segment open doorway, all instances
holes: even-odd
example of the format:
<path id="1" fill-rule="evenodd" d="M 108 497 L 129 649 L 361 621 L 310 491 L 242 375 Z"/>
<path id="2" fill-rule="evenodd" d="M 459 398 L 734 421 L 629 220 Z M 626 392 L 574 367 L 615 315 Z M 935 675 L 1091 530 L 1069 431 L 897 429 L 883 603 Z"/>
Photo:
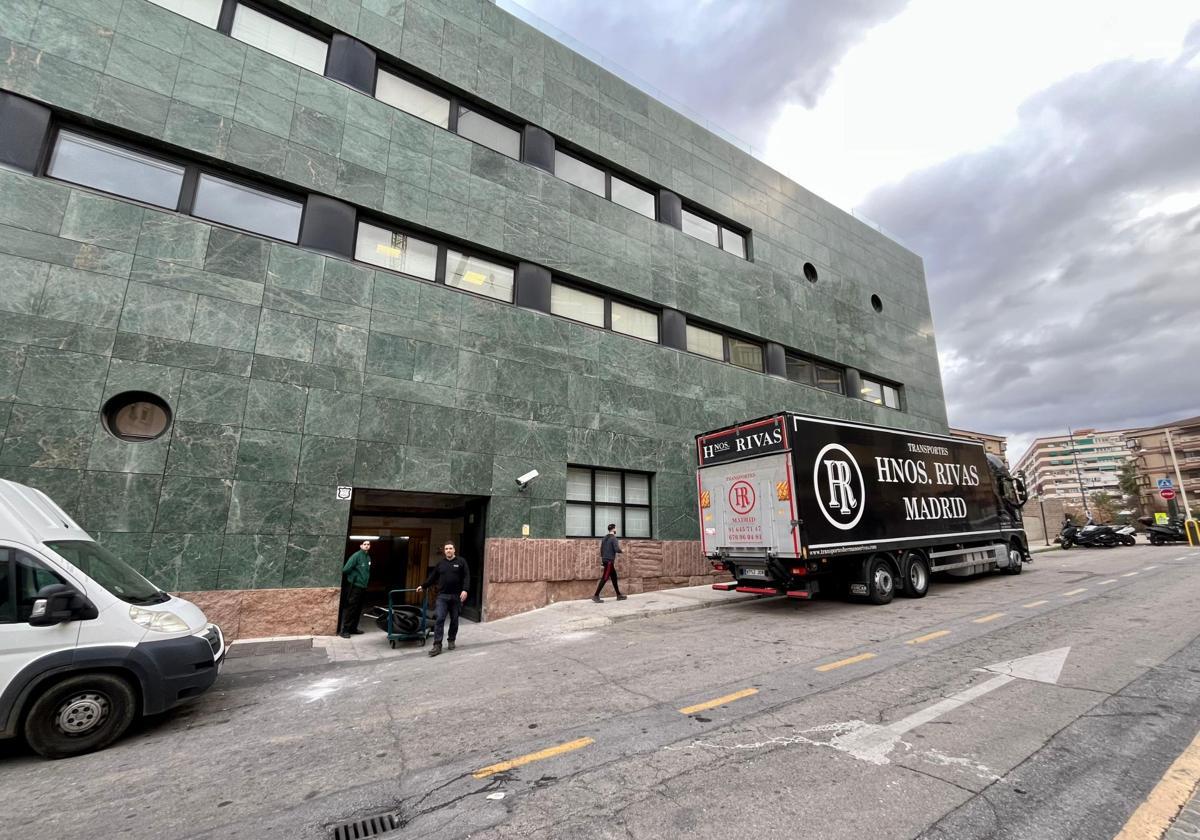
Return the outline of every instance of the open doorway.
<path id="1" fill-rule="evenodd" d="M 481 621 L 483 590 L 485 523 L 487 497 L 452 494 L 420 493 L 354 488 L 343 559 L 349 557 L 366 537 L 372 540 L 372 567 L 364 607 L 386 607 L 389 591 L 396 589 L 414 589 L 423 583 L 430 569 L 441 557 L 445 542 L 454 542 L 458 554 L 468 561 L 472 583 L 461 616 L 474 621 Z M 413 592 L 407 592 L 401 602 L 416 605 L 422 598 Z M 345 582 L 340 609 L 345 609 Z"/>

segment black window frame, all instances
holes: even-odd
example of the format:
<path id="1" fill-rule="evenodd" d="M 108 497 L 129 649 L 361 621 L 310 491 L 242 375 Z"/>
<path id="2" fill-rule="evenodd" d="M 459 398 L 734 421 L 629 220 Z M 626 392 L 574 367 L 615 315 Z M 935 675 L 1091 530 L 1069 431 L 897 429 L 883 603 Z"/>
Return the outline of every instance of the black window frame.
<path id="1" fill-rule="evenodd" d="M 567 506 L 589 506 L 593 533 L 586 536 L 566 534 L 567 539 L 596 539 L 601 538 L 594 533 L 597 528 L 596 515 L 596 507 L 620 507 L 621 511 L 620 521 L 616 523 L 618 527 L 618 536 L 623 539 L 646 540 L 654 540 L 654 518 L 653 514 L 654 494 L 654 473 L 648 471 L 601 467 L 580 464 L 568 463 L 567 470 L 590 470 L 590 501 L 571 500 L 564 498 L 564 517 Z M 620 473 L 621 479 L 621 503 L 596 502 L 596 472 Z M 649 535 L 636 537 L 627 535 L 625 527 L 625 512 L 627 508 L 646 510 L 649 518 Z M 626 476 L 629 474 L 645 476 L 647 480 L 647 490 L 648 500 L 647 504 L 626 503 Z M 566 527 L 564 518 L 564 533 Z"/>
<path id="2" fill-rule="evenodd" d="M 662 314 L 661 309 L 628 299 L 620 295 L 611 293 L 568 278 L 553 275 L 551 279 L 552 288 L 557 285 L 596 297 L 602 298 L 603 304 L 603 324 L 599 325 L 577 319 L 550 311 L 552 316 L 585 326 L 612 332 L 617 335 L 662 347 Z M 657 327 L 657 339 L 653 341 L 628 333 L 615 330 L 612 325 L 612 306 L 614 302 L 655 315 Z"/>
<path id="3" fill-rule="evenodd" d="M 762 373 L 766 373 L 766 341 L 755 338 L 749 337 L 720 328 L 695 319 L 687 318 L 685 326 L 691 326 L 720 336 L 722 340 L 722 349 L 723 355 L 721 359 L 685 349 L 689 354 L 713 361 L 719 361 L 747 371 Z M 733 362 L 730 343 L 731 339 L 737 341 L 757 346 L 761 352 L 762 366 L 757 369 L 744 366 Z"/>
<path id="4" fill-rule="evenodd" d="M 718 234 L 718 243 L 714 246 L 705 240 L 700 239 L 681 230 L 689 238 L 718 249 L 732 256 L 752 263 L 752 232 L 738 225 L 728 222 L 709 211 L 697 208 L 694 204 L 687 202 L 682 202 L 682 211 L 693 215 L 716 226 Z M 740 257 L 733 252 L 726 250 L 724 246 L 724 236 L 726 231 L 741 237 L 745 246 L 745 255 Z"/>
<path id="5" fill-rule="evenodd" d="M 788 381 L 843 396 L 846 396 L 846 373 L 844 367 L 807 355 L 785 350 L 785 377 Z M 819 367 L 837 374 L 839 386 L 837 390 L 824 387 L 820 384 Z M 803 381 L 790 375 L 791 365 L 797 362 L 802 362 L 808 366 L 810 374 L 808 381 Z"/>
<path id="6" fill-rule="evenodd" d="M 613 199 L 612 185 L 614 177 L 650 195 L 653 203 L 653 216 L 648 216 L 624 205 L 617 205 L 646 218 L 657 221 L 659 214 L 659 205 L 658 188 L 624 172 L 615 171 L 612 165 L 599 161 L 584 153 L 564 144 L 555 137 L 555 153 L 571 158 L 601 172 L 604 177 L 605 188 L 602 196 L 572 182 L 566 182 L 592 195 L 616 204 Z M 562 178 L 556 173 L 560 180 L 567 180 Z"/>
<path id="7" fill-rule="evenodd" d="M 879 387 L 880 402 L 867 399 L 861 392 L 856 396 L 860 399 L 873 405 L 890 410 L 903 411 L 904 407 L 903 387 L 898 383 L 883 379 L 874 375 L 864 374 L 860 376 L 862 384 L 869 384 Z M 892 406 L 887 405 L 884 387 L 893 389 L 897 397 L 897 406 Z"/>

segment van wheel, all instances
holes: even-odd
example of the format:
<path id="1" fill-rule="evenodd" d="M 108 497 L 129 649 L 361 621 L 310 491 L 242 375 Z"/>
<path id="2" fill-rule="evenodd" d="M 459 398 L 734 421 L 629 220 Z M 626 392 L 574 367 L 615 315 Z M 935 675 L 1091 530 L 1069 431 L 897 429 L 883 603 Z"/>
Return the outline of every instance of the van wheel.
<path id="1" fill-rule="evenodd" d="M 136 715 L 136 696 L 130 684 L 122 678 L 109 674 L 96 673 L 69 677 L 53 685 L 41 694 L 30 707 L 24 723 L 24 736 L 30 747 L 44 757 L 54 759 L 78 755 L 105 747 L 126 731 Z"/>
<path id="2" fill-rule="evenodd" d="M 893 599 L 895 592 L 895 581 L 892 566 L 884 557 L 877 555 L 869 561 L 868 579 L 869 599 L 872 604 L 881 605 L 890 603 Z"/>
<path id="3" fill-rule="evenodd" d="M 1008 556 L 1009 564 L 1005 571 L 1009 574 L 1018 575 L 1021 573 L 1023 564 L 1023 553 L 1019 544 L 1015 542 L 1008 547 Z"/>
<path id="4" fill-rule="evenodd" d="M 927 562 L 919 552 L 911 551 L 906 553 L 902 559 L 902 565 L 904 577 L 903 595 L 914 598 L 922 598 L 927 594 L 930 581 L 930 574 Z"/>

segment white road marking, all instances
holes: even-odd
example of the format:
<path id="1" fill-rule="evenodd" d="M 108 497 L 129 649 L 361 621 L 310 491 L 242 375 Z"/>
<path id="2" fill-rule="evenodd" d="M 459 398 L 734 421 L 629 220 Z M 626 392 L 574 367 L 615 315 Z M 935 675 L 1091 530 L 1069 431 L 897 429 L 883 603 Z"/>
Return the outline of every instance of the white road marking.
<path id="1" fill-rule="evenodd" d="M 1126 573 L 1120 576 L 1123 577 L 1130 577 L 1135 576 L 1139 573 L 1136 571 L 1131 571 L 1133 572 Z"/>
<path id="2" fill-rule="evenodd" d="M 1119 582 L 1115 579 L 1109 579 L 1102 581 L 1097 585 L 1107 585 Z"/>
<path id="3" fill-rule="evenodd" d="M 324 698 L 336 692 L 341 686 L 344 681 L 342 678 L 325 678 L 312 683 L 309 687 L 298 692 L 300 696 L 305 698 L 307 702 L 311 703 Z"/>

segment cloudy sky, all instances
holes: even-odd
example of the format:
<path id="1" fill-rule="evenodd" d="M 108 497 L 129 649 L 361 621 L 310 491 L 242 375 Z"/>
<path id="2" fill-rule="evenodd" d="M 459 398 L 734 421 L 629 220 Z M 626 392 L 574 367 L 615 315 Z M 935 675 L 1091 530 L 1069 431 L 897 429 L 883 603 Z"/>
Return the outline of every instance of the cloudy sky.
<path id="1" fill-rule="evenodd" d="M 1033 436 L 1083 427 L 1119 428 L 1200 415 L 1200 3 L 1191 0 L 653 0 L 519 0 L 522 6 L 744 140 L 768 163 L 832 202 L 869 219 L 924 258 L 951 425 L 1009 436 L 1014 462 Z"/>

